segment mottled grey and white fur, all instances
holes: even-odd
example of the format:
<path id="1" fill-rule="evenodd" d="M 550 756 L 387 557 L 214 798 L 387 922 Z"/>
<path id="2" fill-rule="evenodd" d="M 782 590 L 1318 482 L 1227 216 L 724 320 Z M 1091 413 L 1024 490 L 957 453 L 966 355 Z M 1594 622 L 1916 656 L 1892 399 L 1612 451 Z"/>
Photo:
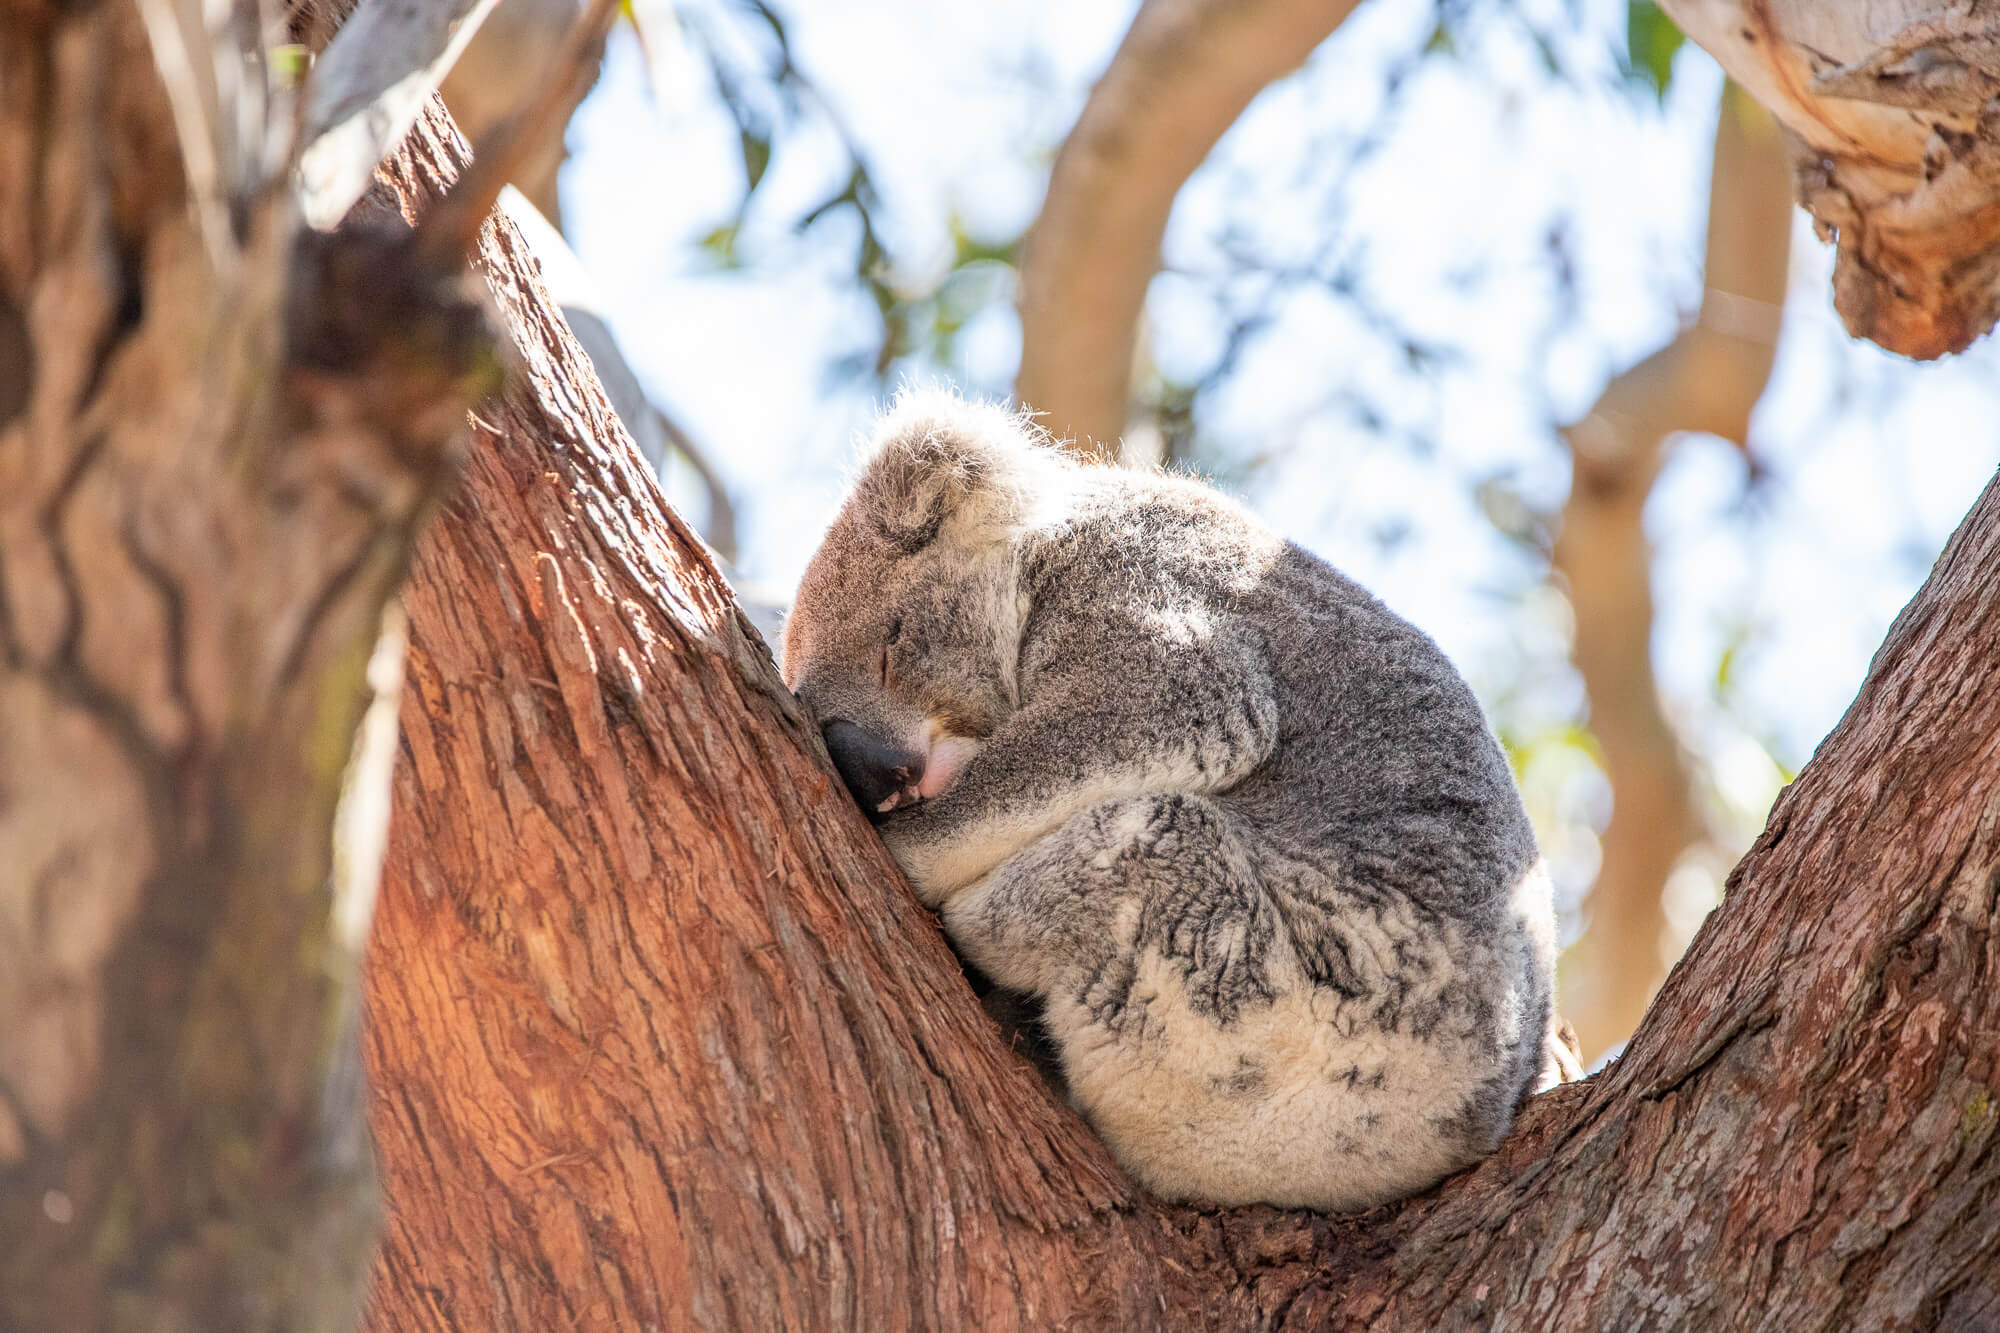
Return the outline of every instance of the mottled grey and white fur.
<path id="1" fill-rule="evenodd" d="M 1196 481 L 1073 462 L 1019 416 L 925 394 L 900 401 L 804 577 L 783 638 L 784 677 L 823 725 L 841 772 L 961 954 L 1001 986 L 1038 998 L 1073 1099 L 1134 1178 L 1164 1198 L 1353 1210 L 1416 1192 L 1493 1150 L 1544 1068 L 1552 978 L 1551 893 L 1510 771 L 1470 690 L 1432 641 L 1341 574 Z"/>

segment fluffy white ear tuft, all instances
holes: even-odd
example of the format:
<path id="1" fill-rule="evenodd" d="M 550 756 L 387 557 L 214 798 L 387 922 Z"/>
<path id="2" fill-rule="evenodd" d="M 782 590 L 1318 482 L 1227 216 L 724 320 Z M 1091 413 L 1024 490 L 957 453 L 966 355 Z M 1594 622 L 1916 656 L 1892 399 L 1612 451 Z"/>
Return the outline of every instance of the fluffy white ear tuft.
<path id="1" fill-rule="evenodd" d="M 1076 467 L 1029 417 L 989 403 L 968 402 L 945 390 L 904 390 L 877 424 L 871 455 L 858 480 L 850 503 L 855 513 L 897 552 L 915 554 L 949 528 L 960 541 L 997 540 L 1024 521 L 1035 499 Z"/>

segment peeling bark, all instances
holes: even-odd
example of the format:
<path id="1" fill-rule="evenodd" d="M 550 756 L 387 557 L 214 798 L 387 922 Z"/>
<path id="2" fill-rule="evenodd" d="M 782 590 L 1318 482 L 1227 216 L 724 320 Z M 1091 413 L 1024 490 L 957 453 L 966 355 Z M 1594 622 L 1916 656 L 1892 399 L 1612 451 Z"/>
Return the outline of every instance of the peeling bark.
<path id="1" fill-rule="evenodd" d="M 1421 1197 L 1356 1218 L 1160 1206 L 1136 1191 L 981 1014 L 949 951 L 848 799 L 698 544 L 661 501 L 544 304 L 517 240 L 499 227 L 481 260 L 535 372 L 484 420 L 464 492 L 424 540 L 408 594 L 413 648 L 389 859 L 367 974 L 367 1046 L 388 1219 L 369 1323 L 376 1329 L 575 1328 L 1305 1329 L 1986 1327 L 2000 1318 L 1992 1254 L 2000 1240 L 2000 947 L 1993 930 L 2000 907 L 2000 486 L 1983 497 L 1885 643 L 1859 701 L 1790 790 L 1620 1063 L 1535 1100 L 1496 1157 Z"/>
<path id="2" fill-rule="evenodd" d="M 1822 238 L 1838 242 L 1833 298 L 1850 332 L 1912 357 L 1927 359 L 1962 350 L 2000 319 L 2000 102 L 2000 19 L 1984 4 L 1939 7 L 1927 0 L 1860 3 L 1855 0 L 1662 0 L 1665 11 L 1794 134 L 1795 186 L 1799 200 L 1815 217 Z"/>

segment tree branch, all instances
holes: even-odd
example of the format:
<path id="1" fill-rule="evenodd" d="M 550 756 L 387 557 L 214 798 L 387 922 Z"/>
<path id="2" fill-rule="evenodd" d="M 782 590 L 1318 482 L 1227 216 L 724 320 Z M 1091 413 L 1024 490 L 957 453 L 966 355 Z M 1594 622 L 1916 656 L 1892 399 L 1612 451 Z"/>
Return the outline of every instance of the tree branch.
<path id="1" fill-rule="evenodd" d="M 335 226 L 368 188 L 377 165 L 405 134 L 495 5 L 498 0 L 361 0 L 315 62 L 306 103 L 298 172 L 302 211 L 308 224 L 325 230 Z"/>
<path id="2" fill-rule="evenodd" d="M 299 233 L 283 188 L 255 174 L 282 155 L 290 126 L 270 119 L 261 68 L 225 46 L 212 125 L 174 117 L 135 10 L 113 6 L 42 21 L 0 11 L 0 301 L 26 332 L 17 407 L 0 433 L 0 1107 L 0 1327 L 323 1329 L 352 1324 L 377 1218 L 371 1157 L 357 1130 L 359 978 L 394 729 L 352 759 L 364 716 L 392 685 L 401 639 L 383 629 L 419 524 L 453 476 L 466 403 L 497 362 L 481 308 L 459 290 L 463 267 L 423 268 L 407 226 L 375 216 L 339 234 Z M 191 183 L 176 132 L 215 136 L 210 159 L 243 170 Z M 190 188 L 218 190 L 226 230 L 190 202 Z"/>
<path id="3" fill-rule="evenodd" d="M 455 261 L 473 248 L 478 235 L 517 168 L 551 139 L 561 139 L 572 111 L 596 77 L 604 41 L 619 12 L 619 0 L 588 0 L 542 72 L 542 82 L 532 87 L 516 112 L 487 135 L 448 197 L 432 206 L 419 224 L 419 244 L 436 263 Z"/>
<path id="4" fill-rule="evenodd" d="M 577 19 L 577 0 L 510 0 L 490 15 L 438 86 L 452 119 L 469 142 L 477 145 L 517 111 L 521 88 L 546 81 L 551 62 Z M 509 180 L 559 233 L 562 219 L 557 188 L 559 171 L 568 156 L 565 136 L 558 134 L 543 138 L 537 150 L 517 165 Z M 591 65 L 601 69 L 601 44 Z M 577 99 L 589 90 L 586 83 Z"/>
<path id="5" fill-rule="evenodd" d="M 1713 154 L 1703 298 L 1697 319 L 1664 347 L 1612 380 L 1588 414 L 1563 432 L 1574 457 L 1574 486 L 1562 514 L 1551 570 L 1569 597 L 1576 626 L 1573 657 L 1589 699 L 1590 720 L 1613 795 L 1612 818 L 1600 837 L 1601 866 L 1586 903 L 1588 930 L 1565 962 L 1563 1009 L 1577 1026 L 1586 1059 L 1592 1059 L 1631 1033 L 1682 942 L 1669 937 L 1661 890 L 1685 850 L 1707 836 L 1685 755 L 1661 704 L 1651 664 L 1651 554 L 1643 529 L 1643 510 L 1672 435 L 1702 430 L 1744 446 L 1750 416 L 1767 382 L 1775 353 L 1787 280 L 1791 210 L 1784 152 L 1772 118 L 1733 85 L 1725 86 Z"/>
<path id="6" fill-rule="evenodd" d="M 1135 334 L 1171 207 L 1179 188 L 1261 89 L 1295 68 L 1351 11 L 1355 0 L 1147 0 L 1103 75 L 1056 159 L 1043 209 L 1024 243 L 1019 277 L 1023 351 L 1015 396 L 1038 412 L 1043 425 L 1082 452 L 1114 457 L 1128 418 Z"/>
<path id="7" fill-rule="evenodd" d="M 377 1271 L 371 1326 L 393 1330 L 506 1326 L 1431 1329 L 1527 1322 L 1549 1329 L 1908 1325 L 1911 1310 L 1975 1320 L 1994 1308 L 1988 1256 L 2000 1238 L 2000 1116 L 1991 1109 L 2000 1002 L 1994 935 L 2000 840 L 1989 778 L 2000 741 L 2000 486 L 1988 491 L 1883 649 L 1864 695 L 1791 790 L 1619 1065 L 1533 1101 L 1497 1156 L 1420 1198 L 1357 1218 L 1158 1206 L 1125 1182 L 1087 1129 L 998 1038 L 942 940 L 844 791 L 699 544 L 669 512 L 600 398 L 561 390 L 584 361 L 546 316 L 521 244 L 504 224 L 488 235 L 482 262 L 536 371 L 487 416 L 463 497 L 426 536 L 408 594 L 412 642 L 396 815 L 368 973 L 373 1118 L 392 1223 Z M 415 161 L 440 171 L 442 145 L 426 139 Z"/>
<path id="8" fill-rule="evenodd" d="M 1661 0 L 1672 19 L 1795 135 L 1795 189 L 1825 239 L 1838 241 L 1833 296 L 1850 332 L 1909 356 L 1926 359 L 1962 350 L 2000 318 L 2000 121 L 1989 101 L 2000 80 L 2000 25 L 1980 6 L 1941 7 L 1929 0 L 1827 3 L 1822 0 Z"/>

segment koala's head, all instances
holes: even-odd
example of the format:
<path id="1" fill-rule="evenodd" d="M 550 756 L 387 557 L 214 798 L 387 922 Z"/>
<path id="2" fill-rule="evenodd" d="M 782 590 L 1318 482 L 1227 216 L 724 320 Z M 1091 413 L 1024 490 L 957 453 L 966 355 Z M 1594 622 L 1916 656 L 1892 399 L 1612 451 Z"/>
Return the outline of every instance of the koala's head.
<path id="1" fill-rule="evenodd" d="M 876 818 L 940 793 L 1014 707 L 1020 610 L 1013 566 L 1017 538 L 1060 500 L 1075 469 L 1033 425 L 996 407 L 968 404 L 943 394 L 904 395 L 880 424 L 871 455 L 804 575 L 782 636 L 783 677 L 818 720 L 838 771 L 863 808 Z"/>

